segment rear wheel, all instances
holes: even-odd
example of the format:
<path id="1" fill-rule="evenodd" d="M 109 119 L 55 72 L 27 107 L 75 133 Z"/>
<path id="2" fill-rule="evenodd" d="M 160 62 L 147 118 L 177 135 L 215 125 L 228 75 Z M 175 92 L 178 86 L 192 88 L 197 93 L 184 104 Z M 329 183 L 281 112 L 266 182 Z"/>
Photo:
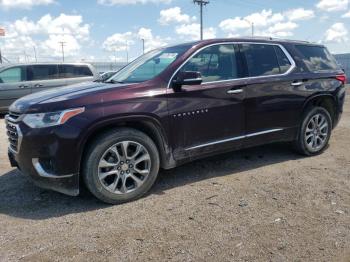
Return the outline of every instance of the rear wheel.
<path id="1" fill-rule="evenodd" d="M 157 177 L 159 169 L 159 156 L 157 148 L 153 141 L 145 134 L 134 129 L 122 128 L 104 134 L 96 139 L 90 146 L 85 158 L 83 173 L 83 177 L 86 185 L 90 192 L 102 201 L 112 204 L 117 204 L 134 200 L 145 194 L 153 185 Z"/>
<path id="2" fill-rule="evenodd" d="M 329 140 L 331 135 L 332 129 L 332 121 L 331 117 L 329 113 L 325 108 L 321 107 L 313 107 L 306 112 L 303 119 L 302 123 L 300 127 L 298 139 L 295 142 L 295 147 L 299 153 L 310 156 L 319 154 L 323 152 L 327 148 Z"/>

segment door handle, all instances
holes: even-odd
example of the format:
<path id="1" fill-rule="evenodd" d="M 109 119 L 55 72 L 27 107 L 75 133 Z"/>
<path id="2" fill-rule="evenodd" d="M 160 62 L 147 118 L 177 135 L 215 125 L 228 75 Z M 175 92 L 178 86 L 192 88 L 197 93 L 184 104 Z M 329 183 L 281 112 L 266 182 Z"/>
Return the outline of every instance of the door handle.
<path id="1" fill-rule="evenodd" d="M 301 81 L 297 81 L 299 82 L 292 82 L 291 85 L 294 86 L 299 86 L 303 85 L 303 82 Z"/>
<path id="2" fill-rule="evenodd" d="M 28 86 L 26 85 L 19 85 L 18 87 L 23 89 L 24 88 L 28 88 Z"/>
<path id="3" fill-rule="evenodd" d="M 295 81 L 290 84 L 293 86 L 300 86 L 304 84 L 304 83 L 308 81 L 309 80 L 304 79 L 306 80 L 301 80 Z"/>
<path id="4" fill-rule="evenodd" d="M 41 84 L 35 84 L 34 87 L 38 88 L 39 87 L 43 87 L 43 85 Z"/>
<path id="5" fill-rule="evenodd" d="M 243 92 L 243 89 L 230 89 L 232 90 L 228 90 L 227 93 L 230 94 L 238 94 Z"/>

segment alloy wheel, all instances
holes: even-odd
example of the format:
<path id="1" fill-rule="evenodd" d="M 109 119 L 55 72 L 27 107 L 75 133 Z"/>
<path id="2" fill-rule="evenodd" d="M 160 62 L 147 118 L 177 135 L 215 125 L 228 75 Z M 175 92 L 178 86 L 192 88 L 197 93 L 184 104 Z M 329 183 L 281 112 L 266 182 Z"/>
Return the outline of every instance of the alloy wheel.
<path id="1" fill-rule="evenodd" d="M 314 114 L 316 115 L 312 116 L 308 123 L 306 127 L 304 138 L 306 146 L 311 152 L 316 152 L 322 149 L 327 142 L 329 134 L 329 124 L 326 118 L 323 114 Z"/>
<path id="2" fill-rule="evenodd" d="M 151 169 L 151 160 L 150 155 L 146 148 L 138 142 L 132 141 L 123 141 L 115 144 L 106 150 L 99 161 L 98 170 L 98 176 L 99 180 L 105 189 L 116 194 L 125 194 L 134 191 L 142 185 L 146 181 Z"/>

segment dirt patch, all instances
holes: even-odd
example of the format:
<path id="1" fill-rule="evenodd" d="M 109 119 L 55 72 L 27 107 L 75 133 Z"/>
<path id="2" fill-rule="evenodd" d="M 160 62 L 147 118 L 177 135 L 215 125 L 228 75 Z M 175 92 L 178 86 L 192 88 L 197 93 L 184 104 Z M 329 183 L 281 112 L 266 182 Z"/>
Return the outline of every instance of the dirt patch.
<path id="1" fill-rule="evenodd" d="M 291 152 L 287 145 L 270 145 L 222 155 L 202 160 L 168 171 L 162 171 L 159 179 L 149 195 L 137 201 L 117 206 L 104 205 L 89 195 L 74 198 L 37 188 L 9 166 L 7 158 L 7 140 L 5 134 L 4 120 L 0 119 L 0 261 L 74 261 L 98 260 L 119 261 L 222 261 L 350 261 L 350 97 L 349 95 L 342 120 L 334 132 L 328 150 L 318 157 L 304 158 Z"/>

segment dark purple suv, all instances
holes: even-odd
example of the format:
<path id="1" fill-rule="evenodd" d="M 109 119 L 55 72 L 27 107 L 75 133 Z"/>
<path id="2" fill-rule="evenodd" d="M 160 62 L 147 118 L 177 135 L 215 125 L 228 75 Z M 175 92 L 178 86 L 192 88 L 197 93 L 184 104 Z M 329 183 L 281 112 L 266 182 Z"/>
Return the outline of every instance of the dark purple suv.
<path id="1" fill-rule="evenodd" d="M 228 151 L 279 141 L 292 142 L 299 152 L 306 155 L 319 154 L 326 148 L 333 128 L 337 125 L 341 115 L 345 96 L 345 75 L 324 46 L 303 42 L 267 39 L 217 39 L 178 45 L 155 50 L 140 57 L 103 83 L 90 82 L 37 93 L 17 100 L 10 108 L 10 113 L 6 116 L 7 128 L 10 143 L 9 156 L 12 165 L 17 167 L 39 186 L 71 195 L 78 195 L 80 178 L 96 197 L 108 203 L 120 203 L 136 199 L 149 191 L 156 179 L 160 168 L 169 169 L 192 160 Z"/>

